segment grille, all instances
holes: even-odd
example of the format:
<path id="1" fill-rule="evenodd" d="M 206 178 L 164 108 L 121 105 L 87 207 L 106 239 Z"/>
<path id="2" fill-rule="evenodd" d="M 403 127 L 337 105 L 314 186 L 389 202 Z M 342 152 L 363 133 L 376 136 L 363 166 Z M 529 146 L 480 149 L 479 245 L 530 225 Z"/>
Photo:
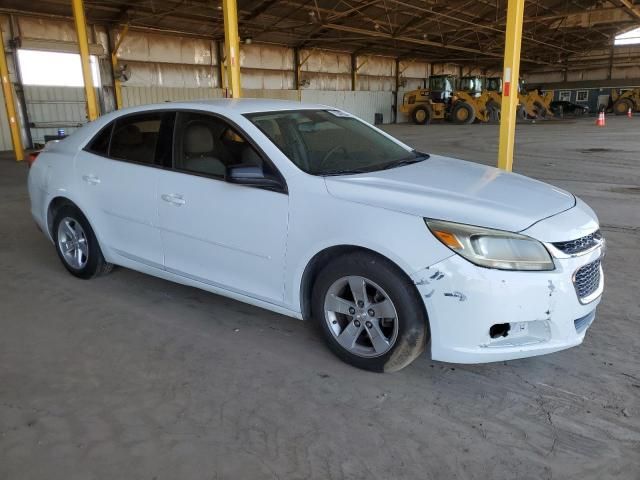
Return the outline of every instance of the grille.
<path id="1" fill-rule="evenodd" d="M 576 271 L 574 278 L 574 283 L 577 294 L 580 299 L 583 299 L 594 293 L 598 288 L 600 284 L 600 269 L 601 259 L 597 260 L 585 265 Z"/>
<path id="2" fill-rule="evenodd" d="M 565 254 L 571 255 L 585 251 L 597 245 L 602 239 L 602 235 L 599 229 L 591 234 L 582 237 L 574 240 L 562 242 L 557 242 L 553 243 L 554 246 Z"/>

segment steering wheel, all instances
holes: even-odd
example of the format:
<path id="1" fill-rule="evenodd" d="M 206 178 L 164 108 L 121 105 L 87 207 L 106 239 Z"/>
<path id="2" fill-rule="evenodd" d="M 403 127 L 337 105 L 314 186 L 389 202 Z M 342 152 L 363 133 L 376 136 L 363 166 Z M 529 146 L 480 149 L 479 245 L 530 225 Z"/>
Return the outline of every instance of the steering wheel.
<path id="1" fill-rule="evenodd" d="M 343 145 L 337 145 L 333 147 L 324 155 L 324 156 L 320 162 L 319 162 L 317 170 L 322 170 L 322 168 L 329 158 L 330 158 L 336 153 L 340 150 L 342 150 L 347 158 L 349 155 L 346 149 Z"/>

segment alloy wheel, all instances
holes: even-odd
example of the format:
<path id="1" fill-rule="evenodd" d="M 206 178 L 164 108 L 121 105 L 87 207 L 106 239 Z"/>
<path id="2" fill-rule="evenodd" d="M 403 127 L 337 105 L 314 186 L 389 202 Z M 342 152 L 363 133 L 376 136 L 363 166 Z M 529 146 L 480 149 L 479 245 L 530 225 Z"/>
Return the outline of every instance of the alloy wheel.
<path id="1" fill-rule="evenodd" d="M 382 356 L 391 349 L 395 343 L 398 333 L 398 316 L 395 306 L 387 293 L 378 285 L 372 281 L 362 276 L 346 276 L 335 281 L 327 291 L 324 302 L 324 316 L 330 331 L 341 346 L 354 355 L 368 358 Z"/>
<path id="2" fill-rule="evenodd" d="M 58 225 L 57 238 L 58 247 L 65 262 L 71 267 L 79 271 L 86 266 L 88 260 L 89 250 L 88 242 L 86 234 L 79 222 L 73 218 L 69 217 L 64 217 Z"/>

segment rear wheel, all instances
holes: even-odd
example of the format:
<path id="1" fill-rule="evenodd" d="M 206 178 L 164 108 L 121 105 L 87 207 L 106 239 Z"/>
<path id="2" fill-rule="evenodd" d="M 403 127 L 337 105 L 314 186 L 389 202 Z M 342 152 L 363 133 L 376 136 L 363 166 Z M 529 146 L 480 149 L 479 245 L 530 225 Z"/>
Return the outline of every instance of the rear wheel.
<path id="1" fill-rule="evenodd" d="M 615 102 L 613 106 L 613 110 L 616 115 L 626 115 L 628 112 L 631 107 L 632 109 L 632 103 L 630 100 L 626 99 L 620 99 Z"/>
<path id="2" fill-rule="evenodd" d="M 400 370 L 409 364 L 424 351 L 429 335 L 425 311 L 414 285 L 396 266 L 381 258 L 363 252 L 340 257 L 327 264 L 318 275 L 312 293 L 312 316 L 319 325 L 328 346 L 342 360 L 356 367 L 376 372 L 390 372 Z"/>
<path id="3" fill-rule="evenodd" d="M 432 117 L 432 113 L 430 108 L 421 105 L 415 108 L 412 113 L 412 118 L 415 124 L 422 125 L 428 125 L 430 122 Z"/>
<path id="4" fill-rule="evenodd" d="M 544 105 L 539 102 L 535 102 L 534 105 L 535 118 L 538 119 L 545 119 L 548 115 L 549 113 L 547 109 Z"/>
<path id="5" fill-rule="evenodd" d="M 468 124 L 472 123 L 475 119 L 475 108 L 471 105 L 462 101 L 458 101 L 454 106 L 452 111 L 451 116 L 453 122 L 459 124 Z"/>
<path id="6" fill-rule="evenodd" d="M 58 255 L 66 269 L 75 276 L 84 279 L 88 279 L 108 273 L 112 269 L 113 265 L 105 261 L 92 228 L 83 214 L 75 206 L 68 205 L 60 208 L 54 219 L 52 231 Z"/>

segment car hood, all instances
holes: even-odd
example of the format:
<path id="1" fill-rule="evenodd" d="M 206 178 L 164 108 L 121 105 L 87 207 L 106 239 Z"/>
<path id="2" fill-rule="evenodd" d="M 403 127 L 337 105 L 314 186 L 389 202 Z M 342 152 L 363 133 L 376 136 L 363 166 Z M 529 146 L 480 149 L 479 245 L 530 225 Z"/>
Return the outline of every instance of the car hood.
<path id="1" fill-rule="evenodd" d="M 328 192 L 337 198 L 424 217 L 511 231 L 521 231 L 543 219 L 557 214 L 573 207 L 577 201 L 573 195 L 556 187 L 517 174 L 505 172 L 499 169 L 465 161 L 434 155 L 421 162 L 391 169 L 361 174 L 325 177 Z"/>

